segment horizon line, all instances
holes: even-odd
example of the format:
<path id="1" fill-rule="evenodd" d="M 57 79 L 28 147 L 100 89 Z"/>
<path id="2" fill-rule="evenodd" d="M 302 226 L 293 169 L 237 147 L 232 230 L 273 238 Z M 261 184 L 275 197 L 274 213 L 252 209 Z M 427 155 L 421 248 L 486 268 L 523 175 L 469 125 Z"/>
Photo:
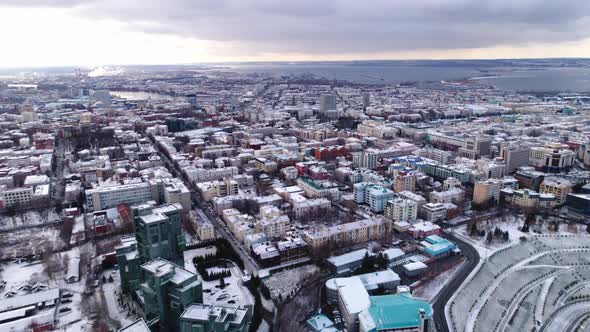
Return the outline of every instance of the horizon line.
<path id="1" fill-rule="evenodd" d="M 571 57 L 565 56 L 563 57 L 532 57 L 496 58 L 443 58 L 439 59 L 435 58 L 417 58 L 395 59 L 361 59 L 339 60 L 263 60 L 253 61 L 249 60 L 243 61 L 213 61 L 186 63 L 160 63 L 144 64 L 140 63 L 132 64 L 103 64 L 91 66 L 89 65 L 68 65 L 26 66 L 4 67 L 0 66 L 0 70 L 18 70 L 41 69 L 75 68 L 82 67 L 114 67 L 155 66 L 188 66 L 211 65 L 236 64 L 249 64 L 272 63 L 295 63 L 334 63 L 357 62 L 384 62 L 388 61 L 409 62 L 430 61 L 434 62 L 451 61 L 512 61 L 516 60 L 520 61 L 533 60 L 590 60 L 590 57 Z"/>

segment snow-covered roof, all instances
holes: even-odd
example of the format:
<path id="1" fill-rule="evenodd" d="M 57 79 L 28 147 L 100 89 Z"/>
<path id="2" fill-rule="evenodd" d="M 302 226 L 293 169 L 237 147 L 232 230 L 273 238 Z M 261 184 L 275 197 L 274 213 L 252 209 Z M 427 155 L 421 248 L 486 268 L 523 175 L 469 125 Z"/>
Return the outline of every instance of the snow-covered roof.
<path id="1" fill-rule="evenodd" d="M 17 309 L 31 305 L 35 305 L 43 302 L 52 301 L 60 297 L 58 288 L 51 289 L 35 293 L 8 298 L 0 300 L 0 312 Z"/>
<path id="2" fill-rule="evenodd" d="M 118 332 L 149 332 L 150 330 L 147 325 L 143 319 L 139 319 L 131 324 L 118 330 Z"/>
<path id="3" fill-rule="evenodd" d="M 422 262 L 413 262 L 403 265 L 403 268 L 407 270 L 408 271 L 414 271 L 427 268 L 427 265 Z"/>
<path id="4" fill-rule="evenodd" d="M 335 281 L 338 288 L 339 296 L 346 310 L 350 314 L 356 314 L 370 307 L 370 297 L 361 280 L 358 278 L 340 278 Z"/>
<path id="5" fill-rule="evenodd" d="M 363 258 L 367 253 L 371 256 L 374 255 L 366 249 L 360 249 L 355 251 L 338 256 L 332 256 L 327 259 L 330 263 L 337 267 L 356 262 L 361 261 Z"/>

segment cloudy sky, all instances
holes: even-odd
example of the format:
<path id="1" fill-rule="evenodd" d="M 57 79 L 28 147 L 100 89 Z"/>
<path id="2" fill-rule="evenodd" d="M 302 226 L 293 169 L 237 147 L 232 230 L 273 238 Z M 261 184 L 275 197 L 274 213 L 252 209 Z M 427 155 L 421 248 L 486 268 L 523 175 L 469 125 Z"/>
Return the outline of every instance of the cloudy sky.
<path id="1" fill-rule="evenodd" d="M 126 64 L 162 64 L 235 61 L 300 60 L 491 58 L 590 57 L 590 0 L 584 0 L 288 0 L 0 0 L 0 28 L 1 34 L 0 67 Z"/>

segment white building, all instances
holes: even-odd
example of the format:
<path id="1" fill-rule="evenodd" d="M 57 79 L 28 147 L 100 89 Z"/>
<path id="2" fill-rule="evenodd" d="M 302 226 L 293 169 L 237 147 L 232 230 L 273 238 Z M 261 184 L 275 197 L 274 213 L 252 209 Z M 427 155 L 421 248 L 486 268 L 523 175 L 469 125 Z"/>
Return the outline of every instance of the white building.
<path id="1" fill-rule="evenodd" d="M 149 182 L 143 182 L 139 183 L 129 184 L 123 185 L 102 187 L 86 190 L 86 201 L 88 210 L 93 211 L 102 210 L 115 207 L 119 204 L 123 203 L 131 205 L 143 203 L 152 200 L 158 200 L 158 194 L 157 189 L 153 188 Z"/>
<path id="2" fill-rule="evenodd" d="M 446 215 L 446 209 L 443 204 L 439 203 L 426 203 L 422 208 L 422 215 L 423 219 L 429 221 L 433 222 L 438 221 L 445 219 Z"/>
<path id="3" fill-rule="evenodd" d="M 396 199 L 388 201 L 385 207 L 385 216 L 390 219 L 396 222 L 401 221 L 406 222 L 410 222 L 415 221 L 417 217 L 418 209 L 417 203 L 413 201 L 408 199 L 396 198 Z"/>

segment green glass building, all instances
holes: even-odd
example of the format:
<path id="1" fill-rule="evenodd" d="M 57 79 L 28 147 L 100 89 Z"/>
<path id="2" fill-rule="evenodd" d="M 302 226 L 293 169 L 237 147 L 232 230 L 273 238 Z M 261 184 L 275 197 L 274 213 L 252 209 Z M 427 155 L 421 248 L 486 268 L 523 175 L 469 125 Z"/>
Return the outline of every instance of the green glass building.
<path id="1" fill-rule="evenodd" d="M 167 204 L 154 208 L 147 206 L 139 206 L 133 210 L 134 222 L 138 251 L 142 263 L 161 257 L 178 265 L 184 266 L 184 259 L 183 254 L 186 245 L 186 241 L 181 229 L 181 218 L 182 206 L 178 203 L 173 204 Z"/>
<path id="2" fill-rule="evenodd" d="M 144 282 L 140 284 L 139 288 L 141 292 L 144 304 L 144 315 L 147 321 L 154 321 L 156 318 L 159 322 L 160 331 L 179 331 L 179 320 L 181 315 L 188 306 L 192 303 L 202 303 L 203 298 L 202 294 L 202 284 L 197 274 L 191 272 L 173 263 L 162 258 L 158 258 L 142 265 L 141 268 L 143 272 Z"/>

